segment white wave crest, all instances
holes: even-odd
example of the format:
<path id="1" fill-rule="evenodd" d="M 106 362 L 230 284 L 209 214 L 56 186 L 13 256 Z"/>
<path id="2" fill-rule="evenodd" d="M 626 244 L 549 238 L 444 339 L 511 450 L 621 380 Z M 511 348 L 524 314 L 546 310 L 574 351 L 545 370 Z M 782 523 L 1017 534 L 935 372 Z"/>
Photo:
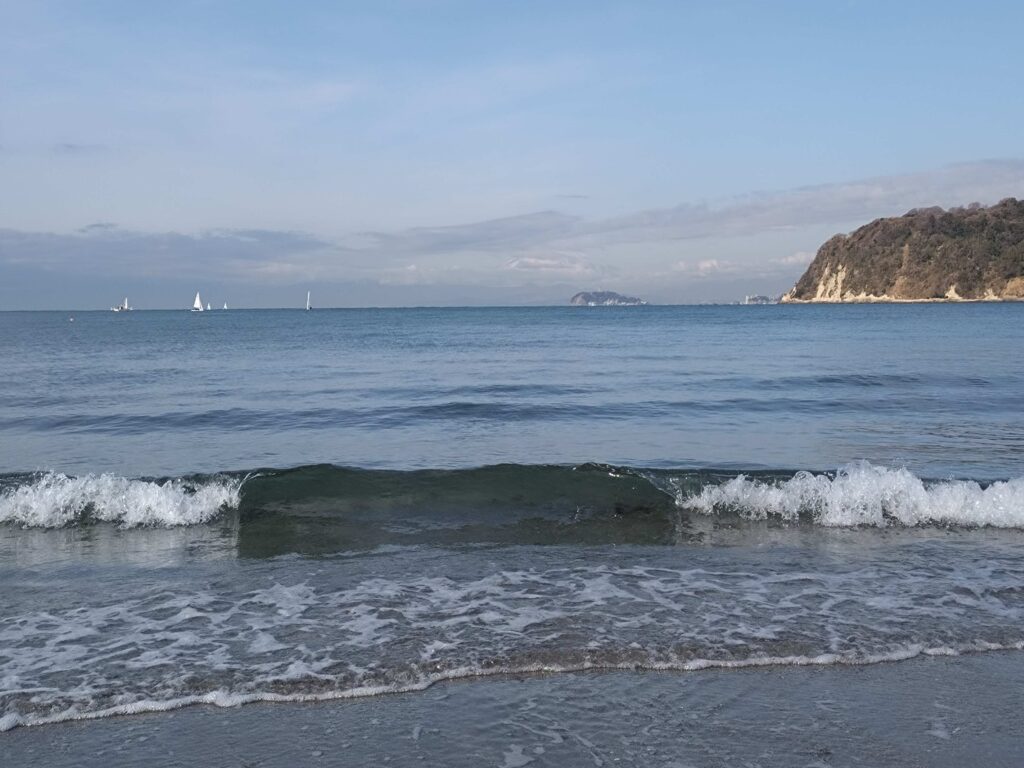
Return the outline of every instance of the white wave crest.
<path id="1" fill-rule="evenodd" d="M 165 527 L 194 525 L 208 521 L 225 509 L 237 507 L 240 500 L 241 479 L 222 477 L 201 480 L 171 479 L 163 482 L 132 479 L 107 474 L 72 477 L 60 473 L 48 472 L 37 477 L 31 482 L 8 489 L 0 495 L 0 523 L 13 523 L 31 527 L 62 527 L 86 520 L 114 522 L 124 527 L 149 526 Z"/>
<path id="2" fill-rule="evenodd" d="M 776 518 L 794 522 L 802 515 L 810 515 L 817 524 L 835 527 L 873 526 L 883 527 L 894 523 L 909 526 L 927 525 L 986 526 L 1004 528 L 1024 528 L 1024 477 L 993 483 L 984 488 L 973 481 L 951 481 L 927 483 L 905 469 L 894 469 L 859 462 L 842 468 L 833 477 L 802 472 L 783 482 L 767 482 L 740 475 L 720 485 L 704 487 L 698 495 L 687 498 L 677 494 L 677 505 L 708 515 L 721 510 L 732 511 L 748 519 Z"/>

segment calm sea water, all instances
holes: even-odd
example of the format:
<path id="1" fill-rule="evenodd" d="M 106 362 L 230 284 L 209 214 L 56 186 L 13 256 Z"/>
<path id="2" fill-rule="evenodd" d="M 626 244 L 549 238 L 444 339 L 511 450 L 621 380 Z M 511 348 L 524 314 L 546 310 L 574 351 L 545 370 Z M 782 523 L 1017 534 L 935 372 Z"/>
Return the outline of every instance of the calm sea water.
<path id="1" fill-rule="evenodd" d="M 1006 477 L 1019 474 L 1024 440 L 1024 305 L 907 305 L 897 306 L 537 308 L 295 311 L 0 313 L 0 405 L 0 471 L 111 472 L 128 475 L 163 475 L 323 463 L 392 469 L 470 467 L 488 464 L 598 461 L 638 466 L 829 469 L 855 459 L 908 467 L 929 476 Z"/>
<path id="2" fill-rule="evenodd" d="M 440 680 L 517 671 L 603 669 L 674 670 L 778 664 L 851 664 L 1024 646 L 1024 304 L 967 305 L 448 309 L 0 314 L 0 728 L 209 703 L 354 697 L 422 688 Z"/>

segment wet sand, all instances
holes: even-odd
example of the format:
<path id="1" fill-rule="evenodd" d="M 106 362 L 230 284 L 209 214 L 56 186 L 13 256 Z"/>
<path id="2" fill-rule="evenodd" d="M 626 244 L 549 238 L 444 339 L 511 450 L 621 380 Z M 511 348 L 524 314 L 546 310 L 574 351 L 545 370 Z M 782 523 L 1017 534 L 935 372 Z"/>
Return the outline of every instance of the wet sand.
<path id="1" fill-rule="evenodd" d="M 1011 651 L 956 657 L 925 658 L 863 667 L 801 667 L 703 671 L 683 673 L 615 672 L 485 679 L 438 685 L 424 692 L 318 704 L 256 704 L 237 708 L 193 707 L 166 713 L 16 729 L 0 735 L 5 765 L 92 766 L 168 765 L 290 766 L 301 765 L 587 766 L 930 766 L 1020 766 L 1024 757 L 1024 653 Z"/>

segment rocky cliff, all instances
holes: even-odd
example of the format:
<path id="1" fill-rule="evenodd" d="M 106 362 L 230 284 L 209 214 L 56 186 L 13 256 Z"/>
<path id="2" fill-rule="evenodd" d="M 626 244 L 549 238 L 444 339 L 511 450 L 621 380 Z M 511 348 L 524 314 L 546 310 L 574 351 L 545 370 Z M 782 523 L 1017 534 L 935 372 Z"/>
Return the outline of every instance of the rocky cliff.
<path id="1" fill-rule="evenodd" d="M 964 300 L 1024 300 L 1024 202 L 1010 198 L 988 208 L 975 204 L 968 207 L 946 210 L 940 208 L 916 209 L 900 217 L 875 220 L 848 235 L 836 235 L 822 246 L 810 266 L 791 291 L 782 298 L 783 302 L 953 301 Z"/>

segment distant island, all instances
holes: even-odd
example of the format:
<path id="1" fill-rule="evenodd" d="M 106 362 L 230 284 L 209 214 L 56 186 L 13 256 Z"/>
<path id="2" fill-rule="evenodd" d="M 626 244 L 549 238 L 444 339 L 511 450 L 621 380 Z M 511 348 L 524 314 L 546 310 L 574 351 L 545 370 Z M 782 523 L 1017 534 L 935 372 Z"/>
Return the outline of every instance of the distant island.
<path id="1" fill-rule="evenodd" d="M 636 297 L 627 296 L 611 291 L 598 291 L 594 292 L 579 292 L 570 299 L 570 304 L 574 306 L 634 306 L 647 305 L 646 301 Z"/>
<path id="2" fill-rule="evenodd" d="M 785 303 L 814 302 L 860 302 L 1024 300 L 1024 202 L 1010 197 L 988 208 L 978 204 L 947 210 L 937 207 L 913 210 L 900 217 L 878 219 L 847 235 L 837 235 L 826 242 L 795 286 L 780 300 Z"/>

